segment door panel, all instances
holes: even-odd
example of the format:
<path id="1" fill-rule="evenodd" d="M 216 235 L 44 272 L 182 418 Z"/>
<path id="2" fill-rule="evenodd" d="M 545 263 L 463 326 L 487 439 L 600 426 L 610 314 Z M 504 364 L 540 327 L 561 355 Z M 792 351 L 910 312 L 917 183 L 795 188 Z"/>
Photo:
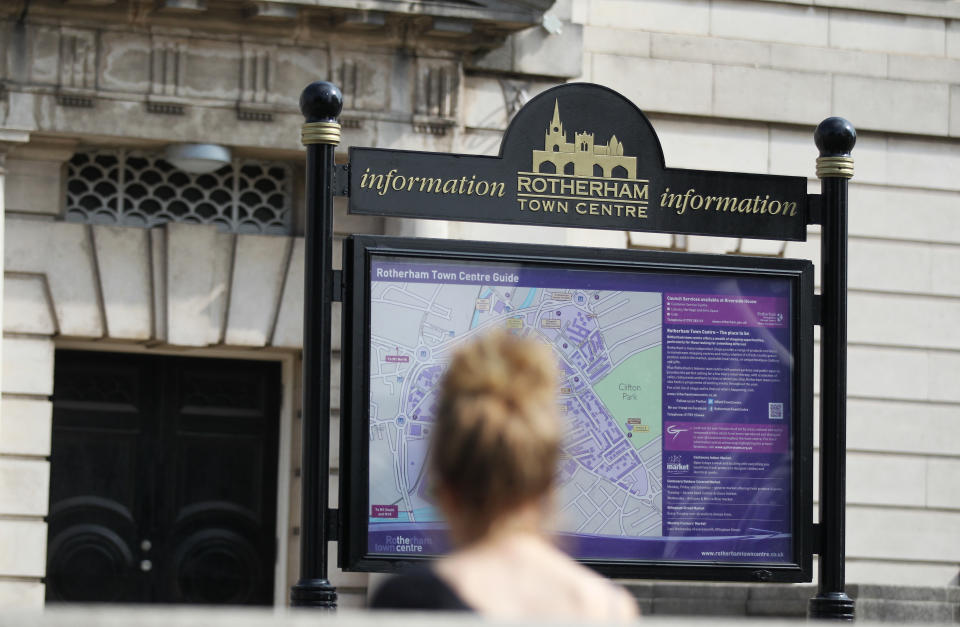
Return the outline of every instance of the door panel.
<path id="1" fill-rule="evenodd" d="M 270 604 L 272 600 L 275 541 L 276 468 L 279 424 L 280 371 L 278 363 L 116 354 L 96 352 L 60 351 L 56 352 L 47 597 L 50 601 L 155 602 Z"/>
<path id="2" fill-rule="evenodd" d="M 170 597 L 193 603 L 270 603 L 272 598 L 274 535 L 264 536 L 259 529 L 274 528 L 277 436 L 278 430 L 270 409 L 279 406 L 279 386 L 269 386 L 262 372 L 263 362 L 220 362 L 217 369 L 204 368 L 194 360 L 179 360 L 172 374 L 171 397 L 175 401 L 171 423 L 175 428 L 171 443 L 176 475 L 172 477 L 167 526 L 170 530 L 169 562 L 164 571 L 164 586 Z"/>
<path id="3" fill-rule="evenodd" d="M 138 487 L 149 483 L 150 460 L 142 458 L 150 452 L 142 443 L 154 437 L 154 424 L 149 418 L 157 400 L 150 392 L 149 382 L 154 376 L 152 364 L 124 355 L 109 355 L 107 359 L 82 359 L 78 353 L 58 352 L 55 367 L 54 411 L 51 467 L 47 583 L 47 599 L 100 602 L 137 602 L 150 598 L 150 581 L 139 569 L 138 548 L 141 522 L 146 514 L 144 491 Z"/>

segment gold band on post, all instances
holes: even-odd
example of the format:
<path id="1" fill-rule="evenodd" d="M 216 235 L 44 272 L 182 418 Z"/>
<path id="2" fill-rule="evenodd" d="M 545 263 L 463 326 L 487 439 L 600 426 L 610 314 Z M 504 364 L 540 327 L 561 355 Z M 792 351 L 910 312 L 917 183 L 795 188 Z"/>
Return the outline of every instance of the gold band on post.
<path id="1" fill-rule="evenodd" d="M 847 156 L 838 156 L 836 157 L 819 157 L 816 162 L 816 174 L 818 178 L 830 177 L 847 178 L 852 178 L 854 173 L 853 157 Z"/>
<path id="2" fill-rule="evenodd" d="M 341 125 L 336 122 L 313 122 L 303 124 L 302 129 L 301 141 L 303 145 L 316 144 L 324 144 L 339 145 L 341 136 Z"/>

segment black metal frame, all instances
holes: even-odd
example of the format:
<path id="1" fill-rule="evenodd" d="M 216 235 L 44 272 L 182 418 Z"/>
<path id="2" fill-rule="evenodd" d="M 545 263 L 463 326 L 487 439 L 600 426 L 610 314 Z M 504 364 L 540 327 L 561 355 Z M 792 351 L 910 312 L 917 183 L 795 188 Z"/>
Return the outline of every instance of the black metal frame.
<path id="1" fill-rule="evenodd" d="M 813 263 L 803 260 L 531 245 L 518 246 L 500 243 L 375 236 L 352 236 L 345 241 L 343 257 L 344 287 L 341 444 L 340 525 L 341 532 L 338 565 L 346 571 L 393 572 L 423 559 L 370 554 L 367 550 L 369 499 L 369 376 L 370 290 L 369 269 L 371 257 L 379 255 L 464 261 L 494 262 L 619 272 L 708 276 L 771 277 L 791 281 L 792 310 L 791 315 L 793 355 L 791 386 L 794 419 L 791 425 L 793 564 L 715 562 L 711 563 L 585 559 L 580 562 L 610 577 L 732 581 L 803 582 L 812 580 L 813 320 Z"/>
<path id="2" fill-rule="evenodd" d="M 328 485 L 330 350 L 329 318 L 331 301 L 340 299 L 339 284 L 331 264 L 333 194 L 349 195 L 349 165 L 334 168 L 334 149 L 339 140 L 339 124 L 335 123 L 342 107 L 342 95 L 334 84 L 320 80 L 307 86 L 301 96 L 301 110 L 305 116 L 304 139 L 307 146 L 307 207 L 304 342 L 303 458 L 301 528 L 301 578 L 290 594 L 294 605 L 336 608 L 336 590 L 327 579 L 327 539 L 350 540 L 352 531 L 336 524 L 341 517 L 327 509 Z M 814 135 L 821 156 L 817 160 L 817 175 L 821 180 L 821 195 L 807 195 L 807 224 L 822 224 L 822 296 L 813 302 L 813 322 L 821 326 L 820 473 L 820 525 L 802 526 L 806 535 L 804 561 L 814 553 L 820 554 L 818 594 L 808 602 L 808 615 L 812 618 L 853 620 L 856 603 L 845 593 L 845 500 L 847 269 L 847 181 L 853 174 L 853 161 L 850 155 L 856 140 L 855 128 L 843 118 L 832 117 L 821 122 Z M 689 267 L 703 257 L 684 253 L 676 263 Z M 420 217 L 468 221 L 474 218 L 453 214 Z M 395 215 L 386 206 L 370 213 L 386 216 Z M 649 576 L 668 576 L 663 568 L 655 568 Z M 341 476 L 345 486 L 354 484 L 356 477 Z M 598 250 L 598 259 L 603 259 L 616 253 Z M 797 402 L 812 403 L 812 391 Z M 689 571 L 692 578 L 701 578 L 703 570 Z M 725 256 L 726 263 L 736 267 L 739 262 Z M 311 392 L 312 386 L 319 386 L 319 395 Z M 633 106 L 640 118 L 649 125 L 640 111 Z M 705 235 L 723 235 L 708 230 Z"/>

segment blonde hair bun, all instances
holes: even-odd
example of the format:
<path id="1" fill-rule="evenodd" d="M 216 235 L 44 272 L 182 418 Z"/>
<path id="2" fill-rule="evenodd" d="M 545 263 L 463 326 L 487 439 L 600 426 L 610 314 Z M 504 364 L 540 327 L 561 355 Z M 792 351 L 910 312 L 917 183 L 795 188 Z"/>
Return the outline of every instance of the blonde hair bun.
<path id="1" fill-rule="evenodd" d="M 436 484 L 456 496 L 477 526 L 476 532 L 482 535 L 496 518 L 518 506 L 544 496 L 551 490 L 562 438 L 562 428 L 556 411 L 557 365 L 551 350 L 543 342 L 497 331 L 466 345 L 456 352 L 441 383 L 440 399 L 431 448 L 431 466 Z"/>

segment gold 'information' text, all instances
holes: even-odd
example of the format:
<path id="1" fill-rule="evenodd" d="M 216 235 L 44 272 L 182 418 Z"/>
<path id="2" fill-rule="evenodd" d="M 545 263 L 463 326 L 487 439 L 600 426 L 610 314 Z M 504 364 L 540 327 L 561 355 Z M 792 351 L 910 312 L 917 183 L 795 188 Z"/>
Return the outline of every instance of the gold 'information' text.
<path id="1" fill-rule="evenodd" d="M 711 211 L 747 214 L 761 214 L 789 216 L 796 216 L 797 203 L 792 201 L 771 200 L 769 195 L 743 198 L 731 196 L 714 196 L 697 193 L 695 189 L 691 188 L 682 193 L 672 193 L 669 187 L 661 194 L 660 207 L 673 209 L 677 215 L 684 215 L 688 209 L 695 211 Z"/>
<path id="2" fill-rule="evenodd" d="M 505 192 L 505 183 L 480 179 L 473 175 L 469 178 L 465 176 L 451 178 L 408 176 L 399 173 L 397 169 L 392 169 L 384 174 L 372 173 L 368 167 L 361 177 L 360 185 L 361 189 L 374 189 L 379 196 L 385 196 L 389 191 L 398 192 L 419 192 L 439 194 L 468 195 L 491 197 L 503 197 Z"/>

